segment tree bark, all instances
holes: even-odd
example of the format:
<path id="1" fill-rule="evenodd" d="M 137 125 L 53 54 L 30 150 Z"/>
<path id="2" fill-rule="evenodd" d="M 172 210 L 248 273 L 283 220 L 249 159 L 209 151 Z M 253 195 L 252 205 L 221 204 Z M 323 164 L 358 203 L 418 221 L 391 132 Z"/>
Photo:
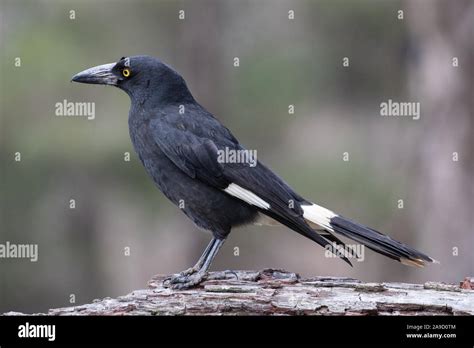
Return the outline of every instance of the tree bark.
<path id="1" fill-rule="evenodd" d="M 163 287 L 164 276 L 155 276 L 149 282 L 147 289 L 137 290 L 127 295 L 116 298 L 105 298 L 92 303 L 78 306 L 52 309 L 47 313 L 38 313 L 37 315 L 215 315 L 395 315 L 474 315 L 474 278 L 467 278 L 458 285 L 430 282 L 423 284 L 391 283 L 364 283 L 353 278 L 330 277 L 301 278 L 297 274 L 281 270 L 266 269 L 262 271 L 237 271 L 211 272 L 206 281 L 196 288 L 178 291 Z M 10 312 L 4 315 L 21 315 L 24 313 Z"/>

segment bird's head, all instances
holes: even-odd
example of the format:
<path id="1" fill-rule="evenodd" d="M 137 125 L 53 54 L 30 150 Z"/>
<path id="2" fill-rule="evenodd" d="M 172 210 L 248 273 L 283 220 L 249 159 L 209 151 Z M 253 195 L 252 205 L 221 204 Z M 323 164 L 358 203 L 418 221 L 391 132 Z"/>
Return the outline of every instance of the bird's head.
<path id="1" fill-rule="evenodd" d="M 96 66 L 80 72 L 72 77 L 72 81 L 81 83 L 109 85 L 115 86 L 125 91 L 131 97 L 132 101 L 154 100 L 159 103 L 174 102 L 182 102 L 188 99 L 193 100 L 184 80 L 176 71 L 156 58 L 148 56 L 133 56 L 131 57 L 123 57 L 117 62 Z"/>

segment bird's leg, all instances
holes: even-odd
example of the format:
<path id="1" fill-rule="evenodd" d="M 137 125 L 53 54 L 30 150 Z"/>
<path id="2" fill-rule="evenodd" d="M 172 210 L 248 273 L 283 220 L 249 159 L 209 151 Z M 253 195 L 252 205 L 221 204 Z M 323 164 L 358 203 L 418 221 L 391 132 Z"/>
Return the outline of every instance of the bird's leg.
<path id="1" fill-rule="evenodd" d="M 216 238 L 213 238 L 204 251 L 195 265 L 179 273 L 180 276 L 187 276 L 195 273 L 199 271 L 199 270 L 203 265 L 212 247 L 216 241 Z"/>
<path id="2" fill-rule="evenodd" d="M 201 257 L 195 266 L 177 275 L 171 277 L 166 285 L 174 289 L 184 289 L 192 287 L 198 285 L 206 276 L 209 268 L 212 262 L 225 240 L 223 239 L 213 238 Z M 193 272 L 188 273 L 191 269 Z"/>
<path id="3" fill-rule="evenodd" d="M 213 238 L 207 246 L 206 248 L 195 265 L 177 274 L 171 275 L 165 278 L 163 282 L 165 287 L 168 287 L 173 283 L 179 278 L 183 278 L 199 271 L 199 270 L 203 265 L 205 260 L 208 256 L 209 253 L 216 241 L 216 238 L 213 237 Z"/>

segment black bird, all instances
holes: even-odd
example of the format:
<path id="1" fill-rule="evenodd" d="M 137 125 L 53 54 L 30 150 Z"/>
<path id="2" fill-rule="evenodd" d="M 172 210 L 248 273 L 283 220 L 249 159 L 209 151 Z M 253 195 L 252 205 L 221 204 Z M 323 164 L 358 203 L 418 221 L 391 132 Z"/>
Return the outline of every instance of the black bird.
<path id="1" fill-rule="evenodd" d="M 428 256 L 377 231 L 347 219 L 302 197 L 266 166 L 259 162 L 231 163 L 219 157 L 223 152 L 244 153 L 245 149 L 226 127 L 194 99 L 184 80 L 174 69 L 155 58 L 147 56 L 122 57 L 118 62 L 90 68 L 75 75 L 71 81 L 92 84 L 113 85 L 126 92 L 131 100 L 128 122 L 130 135 L 134 148 L 145 168 L 160 190 L 198 226 L 211 232 L 213 237 L 196 265 L 170 278 L 168 284 L 173 288 L 179 289 L 195 286 L 204 279 L 213 260 L 233 227 L 250 223 L 265 224 L 282 224 L 326 248 L 349 263 L 348 256 L 357 256 L 355 252 L 345 246 L 338 236 L 346 237 L 364 245 L 374 251 L 407 265 L 420 266 L 437 261 Z"/>

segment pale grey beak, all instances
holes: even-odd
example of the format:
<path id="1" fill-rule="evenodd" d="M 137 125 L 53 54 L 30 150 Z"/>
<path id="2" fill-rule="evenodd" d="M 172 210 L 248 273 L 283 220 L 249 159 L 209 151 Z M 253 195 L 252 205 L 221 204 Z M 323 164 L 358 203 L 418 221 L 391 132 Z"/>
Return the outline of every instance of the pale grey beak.
<path id="1" fill-rule="evenodd" d="M 116 64 L 117 63 L 110 63 L 90 68 L 79 73 L 73 76 L 71 81 L 82 83 L 93 84 L 116 85 L 118 81 L 118 77 L 111 71 Z"/>

